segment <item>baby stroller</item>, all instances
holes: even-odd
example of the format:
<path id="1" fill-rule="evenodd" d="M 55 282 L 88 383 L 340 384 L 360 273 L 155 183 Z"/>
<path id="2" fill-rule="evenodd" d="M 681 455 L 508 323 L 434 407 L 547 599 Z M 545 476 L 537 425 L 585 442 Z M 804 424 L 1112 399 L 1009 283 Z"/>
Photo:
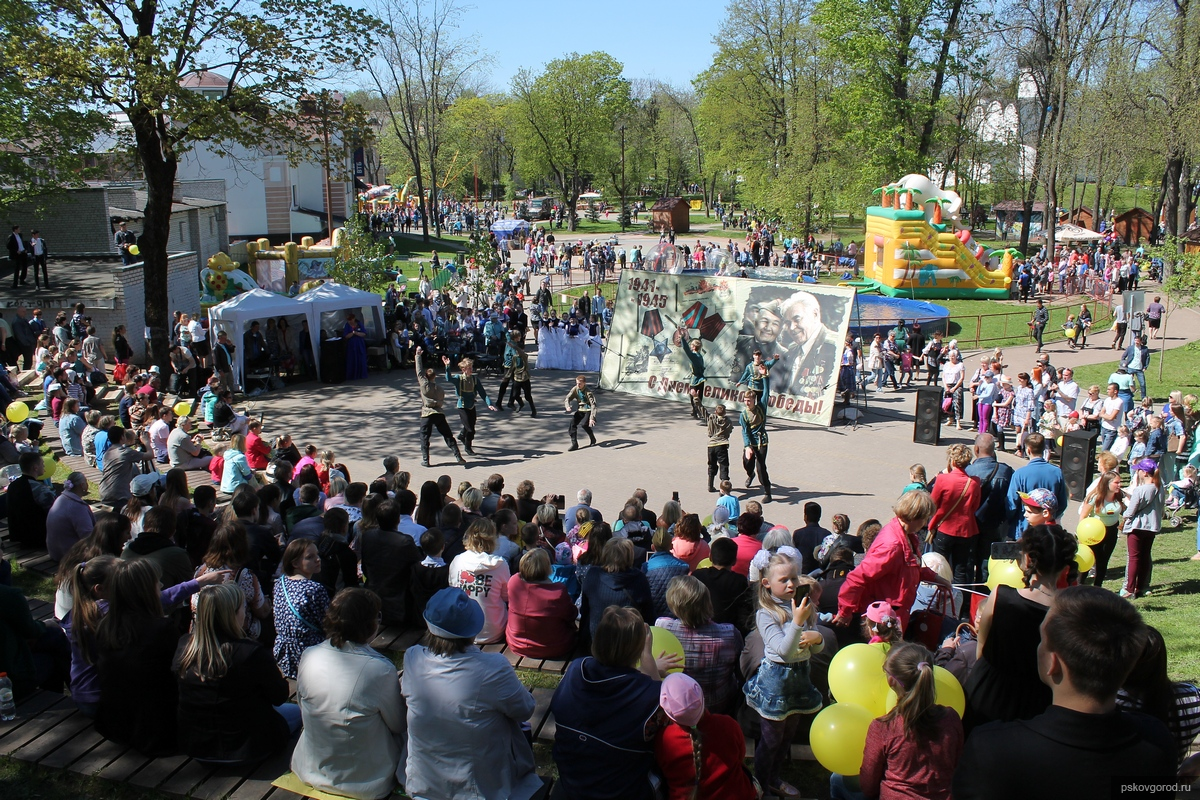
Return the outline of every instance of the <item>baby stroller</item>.
<path id="1" fill-rule="evenodd" d="M 1170 515 L 1169 520 L 1172 527 L 1179 528 L 1183 523 L 1181 512 L 1188 509 L 1200 509 L 1200 485 L 1193 483 L 1183 488 L 1172 486 L 1170 492 L 1170 496 L 1165 505 L 1165 509 Z"/>

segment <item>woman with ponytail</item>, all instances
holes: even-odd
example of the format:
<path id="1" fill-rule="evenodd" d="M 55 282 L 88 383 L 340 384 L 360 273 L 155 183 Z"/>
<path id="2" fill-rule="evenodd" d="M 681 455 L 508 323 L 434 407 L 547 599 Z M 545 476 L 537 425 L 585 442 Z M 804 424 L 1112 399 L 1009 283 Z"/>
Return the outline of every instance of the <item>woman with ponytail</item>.
<path id="1" fill-rule="evenodd" d="M 961 720 L 953 709 L 936 704 L 933 655 L 924 647 L 914 643 L 903 643 L 893 647 L 885 660 L 884 671 L 888 684 L 898 697 L 895 707 L 885 715 L 872 721 L 868 729 L 859 783 L 862 796 L 884 800 L 907 800 L 911 798 L 926 798 L 930 800 L 950 800 L 953 774 L 963 747 L 964 735 Z M 837 799 L 852 796 L 845 790 L 842 776 L 835 774 L 831 777 L 831 798 Z"/>
<path id="2" fill-rule="evenodd" d="M 660 704 L 670 723 L 659 732 L 655 747 L 656 758 L 667 785 L 666 800 L 753 800 L 758 796 L 749 774 L 743 765 L 745 745 L 742 729 L 733 717 L 706 712 L 704 691 L 695 680 L 683 673 L 669 674 L 660 685 Z"/>
<path id="3" fill-rule="evenodd" d="M 257 761 L 280 749 L 301 725 L 300 707 L 287 702 L 289 688 L 269 648 L 245 636 L 242 625 L 245 598 L 238 584 L 224 583 L 203 588 L 198 594 L 193 631 L 181 639 L 172 665 L 178 681 L 179 744 L 182 754 L 210 763 L 233 764 Z"/>
<path id="4" fill-rule="evenodd" d="M 108 607 L 106 599 L 109 595 L 110 576 L 121 561 L 113 555 L 102 552 L 106 545 L 99 541 L 91 555 L 59 571 L 64 579 L 59 591 L 72 601 L 68 610 L 60 618 L 71 647 L 70 686 L 72 698 L 80 712 L 89 717 L 96 717 L 101 691 L 98 664 L 97 632 Z M 198 580 L 188 581 L 161 591 L 158 598 L 162 606 L 170 606 L 185 599 L 205 585 L 226 580 L 229 572 L 212 572 Z M 128 519 L 114 514 L 101 514 L 96 531 L 101 533 L 106 520 L 117 521 L 113 530 L 128 532 Z"/>
<path id="5" fill-rule="evenodd" d="M 1074 567 L 1077 544 L 1075 537 L 1057 525 L 1034 525 L 1026 529 L 1019 543 L 1019 563 L 1024 575 L 1022 588 L 1000 585 L 981 606 L 978 628 L 978 660 L 966 683 L 967 709 L 963 723 L 968 731 L 985 722 L 1029 719 L 1043 713 L 1052 701 L 1050 688 L 1039 677 L 1037 652 L 1041 639 L 1040 626 L 1053 599 Z M 1052 495 L 1048 492 L 1041 502 L 1052 502 Z"/>

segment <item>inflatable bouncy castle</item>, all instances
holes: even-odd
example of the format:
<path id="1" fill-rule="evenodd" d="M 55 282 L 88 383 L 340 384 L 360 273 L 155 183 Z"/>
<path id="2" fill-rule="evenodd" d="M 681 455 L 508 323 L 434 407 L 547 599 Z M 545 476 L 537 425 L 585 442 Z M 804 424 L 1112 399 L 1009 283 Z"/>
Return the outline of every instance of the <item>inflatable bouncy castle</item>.
<path id="1" fill-rule="evenodd" d="M 970 230 L 959 223 L 962 200 L 957 193 L 939 188 L 924 175 L 909 174 L 900 181 L 877 190 L 882 203 L 866 208 L 866 239 L 864 245 L 864 280 L 850 284 L 866 288 L 876 288 L 885 295 L 921 299 L 975 298 L 980 299 L 1008 299 L 1014 272 L 1011 251 L 990 249 L 975 241 Z"/>

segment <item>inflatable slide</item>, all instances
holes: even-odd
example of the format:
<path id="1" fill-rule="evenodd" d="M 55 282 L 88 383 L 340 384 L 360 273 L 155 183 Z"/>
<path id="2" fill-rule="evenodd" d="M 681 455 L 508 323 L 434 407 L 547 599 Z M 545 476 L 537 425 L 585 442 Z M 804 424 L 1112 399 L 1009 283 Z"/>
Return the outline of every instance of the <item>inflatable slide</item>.
<path id="1" fill-rule="evenodd" d="M 875 288 L 889 296 L 922 299 L 974 298 L 979 299 L 1008 299 L 1013 275 L 1012 250 L 991 250 L 975 241 L 970 230 L 958 223 L 962 200 L 955 192 L 939 188 L 923 175 L 910 174 L 897 183 L 876 190 L 881 196 L 881 205 L 866 208 L 866 239 L 864 245 L 864 280 L 854 285 Z"/>

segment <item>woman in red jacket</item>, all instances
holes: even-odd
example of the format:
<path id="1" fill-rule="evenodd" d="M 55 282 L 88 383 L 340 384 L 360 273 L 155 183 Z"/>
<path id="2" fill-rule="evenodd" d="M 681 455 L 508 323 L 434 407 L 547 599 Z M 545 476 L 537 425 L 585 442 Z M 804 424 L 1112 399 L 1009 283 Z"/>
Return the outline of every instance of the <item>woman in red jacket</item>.
<path id="1" fill-rule="evenodd" d="M 510 651 L 525 657 L 543 659 L 560 659 L 569 657 L 575 647 L 577 609 L 563 583 L 550 582 L 551 568 L 549 556 L 543 548 L 536 547 L 521 556 L 518 574 L 512 576 L 508 583 L 508 597 L 509 607 L 506 628 L 506 638 Z"/>
<path id="2" fill-rule="evenodd" d="M 972 450 L 965 445 L 955 444 L 947 447 L 948 469 L 936 477 L 932 491 L 932 497 L 937 509 L 929 524 L 929 529 L 933 534 L 933 550 L 948 560 L 953 570 L 953 580 L 957 585 L 973 583 L 982 554 L 976 552 L 979 532 L 975 515 L 981 503 L 981 489 L 979 479 L 966 474 L 965 469 L 972 461 Z"/>
<path id="3" fill-rule="evenodd" d="M 902 495 L 893 508 L 895 517 L 880 530 L 860 564 L 848 573 L 839 593 L 838 614 L 832 623 L 839 626 L 849 625 L 856 614 L 863 614 L 871 603 L 881 601 L 889 603 L 900 618 L 902 630 L 906 628 L 920 582 L 926 581 L 945 586 L 950 585 L 936 573 L 920 565 L 918 534 L 935 514 L 935 507 L 931 496 L 924 491 L 914 490 Z"/>
<path id="4" fill-rule="evenodd" d="M 705 698 L 700 686 L 693 678 L 681 673 L 666 675 L 660 690 L 660 706 L 671 722 L 661 730 L 655 743 L 655 755 L 667 785 L 667 800 L 754 800 L 758 795 L 743 764 L 745 756 L 745 741 L 740 725 L 730 716 L 705 711 Z"/>

